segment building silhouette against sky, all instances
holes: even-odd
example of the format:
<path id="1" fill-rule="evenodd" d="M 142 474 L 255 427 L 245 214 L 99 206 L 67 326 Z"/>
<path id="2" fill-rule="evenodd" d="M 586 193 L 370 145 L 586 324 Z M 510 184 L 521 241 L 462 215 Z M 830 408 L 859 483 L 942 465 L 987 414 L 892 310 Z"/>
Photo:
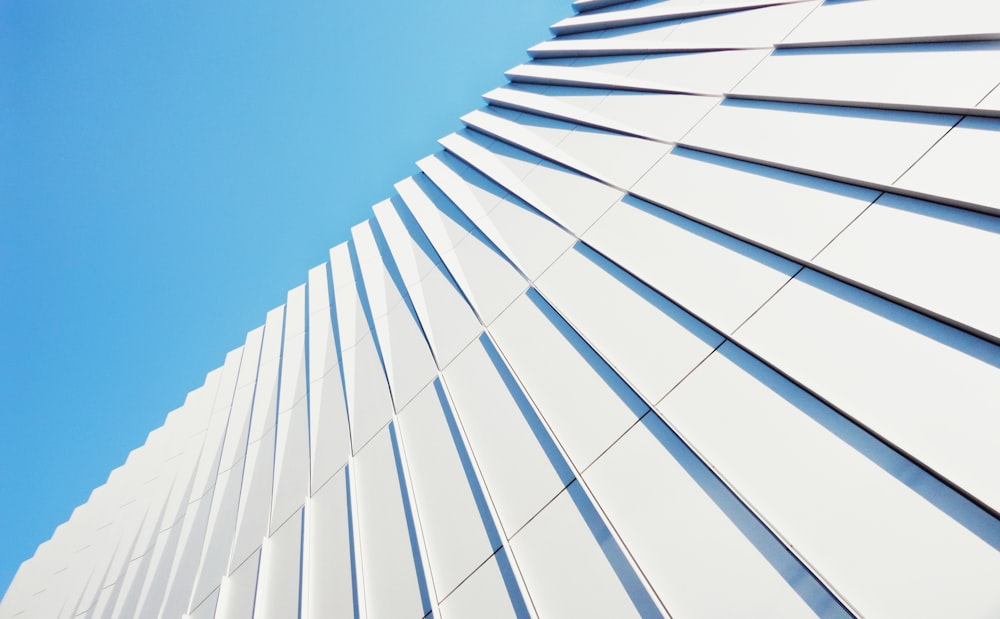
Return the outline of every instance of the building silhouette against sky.
<path id="1" fill-rule="evenodd" d="M 510 85 L 486 93 L 487 106 L 462 118 L 467 128 L 452 135 L 363 222 L 237 348 L 21 567 L 0 607 L 0 619 L 19 617 L 660 617 L 995 617 L 1000 615 L 1000 189 L 996 176 L 1000 137 L 1000 7 L 991 2 L 678 0 L 629 2 L 577 0 L 577 14 L 552 26 L 555 38 L 531 48 L 532 62 L 509 70 Z"/>

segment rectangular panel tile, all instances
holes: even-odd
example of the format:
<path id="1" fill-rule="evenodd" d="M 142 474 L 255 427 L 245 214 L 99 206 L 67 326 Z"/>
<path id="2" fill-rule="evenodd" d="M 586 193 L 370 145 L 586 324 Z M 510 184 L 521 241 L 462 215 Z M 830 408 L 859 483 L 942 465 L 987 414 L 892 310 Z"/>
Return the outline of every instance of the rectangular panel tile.
<path id="1" fill-rule="evenodd" d="M 464 351 L 445 371 L 444 377 L 456 410 L 506 533 L 513 534 L 569 482 L 572 476 L 561 455 L 535 416 L 534 411 L 485 337 Z"/>
<path id="2" fill-rule="evenodd" d="M 464 447 L 441 384 L 437 381 L 422 390 L 399 414 L 399 427 L 412 485 L 412 495 L 418 511 L 429 562 L 439 599 L 446 596 L 478 567 L 500 544 L 485 497 Z"/>
<path id="3" fill-rule="evenodd" d="M 1000 218 L 891 195 L 884 195 L 815 259 L 817 264 L 894 296 L 908 301 L 1000 338 L 1000 288 L 983 284 L 996 275 L 994 265 L 1000 263 Z"/>
<path id="4" fill-rule="evenodd" d="M 798 271 L 799 266 L 775 255 L 635 198 L 626 197 L 607 212 L 583 237 L 584 241 L 674 301 L 721 331 L 728 333 L 737 327 Z"/>
<path id="5" fill-rule="evenodd" d="M 636 576 L 592 507 L 581 505 L 587 501 L 577 481 L 548 505 L 511 540 L 511 549 L 522 571 L 527 590 L 540 616 L 579 617 L 583 616 L 606 617 L 661 617 L 661 613 Z"/>
<path id="6" fill-rule="evenodd" d="M 894 184 L 902 188 L 934 196 L 939 196 L 986 207 L 992 214 L 1000 214 L 1000 188 L 995 178 L 996 164 L 995 154 L 1000 146 L 1000 119 L 966 117 L 937 143 Z"/>
<path id="7" fill-rule="evenodd" d="M 531 616 L 522 597 L 504 550 L 500 549 L 496 556 L 491 558 L 481 566 L 458 587 L 441 605 L 441 612 L 444 619 L 462 619 L 466 617 L 475 617 L 485 619 L 526 619 Z"/>
<path id="8" fill-rule="evenodd" d="M 254 610 L 255 616 L 272 617 L 293 617 L 298 614 L 299 604 L 302 528 L 302 516 L 299 510 L 271 535 L 264 540 L 261 552 L 261 561 L 258 578 L 258 595 Z"/>
<path id="9" fill-rule="evenodd" d="M 354 561 L 349 518 L 349 502 L 347 488 L 347 469 L 342 468 L 308 499 L 305 507 L 303 547 L 302 617 L 310 619 L 351 619 L 355 616 Z"/>
<path id="10" fill-rule="evenodd" d="M 796 257 L 811 259 L 878 196 L 879 192 L 731 159 L 678 148 L 659 161 L 632 189 L 633 194 Z"/>
<path id="11" fill-rule="evenodd" d="M 600 357 L 574 332 L 570 326 L 535 293 L 529 293 L 516 300 L 491 327 L 490 331 L 517 376 L 577 468 L 583 470 L 649 408 L 642 401 Z"/>
<path id="12" fill-rule="evenodd" d="M 813 171 L 848 179 L 891 184 L 958 121 L 956 116 L 813 105 L 727 100 L 708 114 L 684 139 L 685 144 L 733 155 L 790 166 L 796 169 Z"/>
<path id="13" fill-rule="evenodd" d="M 721 337 L 671 303 L 630 276 L 590 251 L 578 246 L 557 261 L 536 283 L 537 289 L 592 346 L 648 401 L 657 401 L 678 382 L 722 341 Z"/>
<path id="14" fill-rule="evenodd" d="M 658 411 L 685 435 L 723 476 L 864 616 L 986 616 L 996 602 L 989 583 L 1000 581 L 1000 557 L 995 548 L 1000 539 L 992 519 L 897 454 L 736 347 L 728 342 L 657 406 Z"/>
<path id="15" fill-rule="evenodd" d="M 401 493 L 402 474 L 397 468 L 390 433 L 393 429 L 387 425 L 355 457 L 357 469 L 358 524 L 368 618 L 419 619 L 429 610 L 424 604 L 418 572 L 420 568 L 414 557 L 405 505 Z"/>
<path id="16" fill-rule="evenodd" d="M 1000 43 L 976 43 L 858 46 L 810 49 L 789 49 L 776 51 L 751 72 L 733 91 L 741 95 L 764 96 L 897 105 L 973 107 L 997 84 L 997 74 L 991 69 L 1000 63 Z"/>
<path id="17" fill-rule="evenodd" d="M 598 501 L 672 616 L 802 616 L 847 617 L 834 600 L 818 583 L 682 442 L 656 417 L 650 414 L 583 474 Z"/>
<path id="18" fill-rule="evenodd" d="M 1000 490 L 992 472 L 1000 467 L 1000 424 L 991 412 L 1000 398 L 1000 348 L 893 304 L 805 269 L 736 333 L 738 341 L 828 401 L 989 505 L 1000 508 Z"/>

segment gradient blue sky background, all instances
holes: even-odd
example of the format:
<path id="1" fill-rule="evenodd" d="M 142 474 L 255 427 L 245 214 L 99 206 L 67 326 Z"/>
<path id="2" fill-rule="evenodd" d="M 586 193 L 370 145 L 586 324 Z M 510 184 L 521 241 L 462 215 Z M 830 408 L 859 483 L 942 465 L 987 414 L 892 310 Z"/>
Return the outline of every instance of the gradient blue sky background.
<path id="1" fill-rule="evenodd" d="M 0 461 L 0 591 L 5 591 L 17 568 L 126 457 L 243 338 L 335 245 L 347 238 L 350 226 L 369 216 L 369 206 L 389 195 L 392 183 L 417 171 L 413 161 L 438 149 L 435 139 L 460 128 L 458 116 L 482 104 L 479 94 L 505 82 L 502 71 L 527 59 L 524 48 L 549 37 L 546 26 L 571 13 L 570 0 L 482 0 L 238 2 L 103 0 L 98 1 L 0 0 Z"/>

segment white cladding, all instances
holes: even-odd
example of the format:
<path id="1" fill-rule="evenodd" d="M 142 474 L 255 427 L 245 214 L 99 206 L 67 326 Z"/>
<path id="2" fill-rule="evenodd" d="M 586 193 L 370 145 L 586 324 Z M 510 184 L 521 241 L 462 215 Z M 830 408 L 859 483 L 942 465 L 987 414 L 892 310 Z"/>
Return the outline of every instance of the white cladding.
<path id="1" fill-rule="evenodd" d="M 512 83 L 485 94 L 488 105 L 463 117 L 466 128 L 450 136 L 340 246 L 235 350 L 21 567 L 0 605 L 0 618 L 330 618 L 833 617 L 1000 617 L 1000 64 L 1000 9 L 993 0 L 576 0 L 576 15 L 553 25 L 554 39 L 529 49 L 533 60 L 506 73 Z"/>

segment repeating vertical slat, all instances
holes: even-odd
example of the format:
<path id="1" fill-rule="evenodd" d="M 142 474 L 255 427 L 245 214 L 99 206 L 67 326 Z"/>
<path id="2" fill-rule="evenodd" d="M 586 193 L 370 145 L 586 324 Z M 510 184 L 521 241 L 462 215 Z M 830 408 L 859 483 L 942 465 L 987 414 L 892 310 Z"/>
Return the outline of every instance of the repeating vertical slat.
<path id="1" fill-rule="evenodd" d="M 532 60 L 507 72 L 512 83 L 485 94 L 488 106 L 462 117 L 467 128 L 451 135 L 350 236 L 235 350 L 21 567 L 0 605 L 0 617 L 376 617 L 731 616 L 991 616 L 1000 612 L 1000 424 L 1000 304 L 993 267 L 1000 255 L 1000 197 L 993 182 L 1000 78 L 995 72 L 1000 11 L 986 1 L 576 0 L 578 14 L 553 25 L 554 39 L 530 48 Z"/>

